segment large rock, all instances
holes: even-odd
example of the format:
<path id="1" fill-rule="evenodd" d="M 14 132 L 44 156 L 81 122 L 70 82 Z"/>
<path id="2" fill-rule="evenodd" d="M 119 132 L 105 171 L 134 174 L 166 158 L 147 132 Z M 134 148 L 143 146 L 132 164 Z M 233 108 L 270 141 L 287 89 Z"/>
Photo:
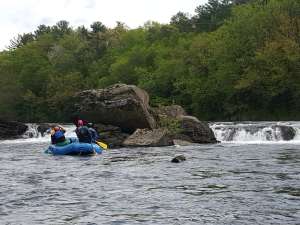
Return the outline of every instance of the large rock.
<path id="1" fill-rule="evenodd" d="M 144 147 L 146 146 L 151 147 L 166 146 L 173 145 L 173 142 L 169 135 L 169 131 L 168 130 L 163 128 L 158 128 L 160 129 L 155 129 L 151 130 L 147 129 L 138 129 L 130 136 L 123 142 L 123 146 L 130 147 Z"/>
<path id="2" fill-rule="evenodd" d="M 118 127 L 110 125 L 98 124 L 94 125 L 96 126 L 97 130 L 99 133 L 100 140 L 108 144 L 109 148 L 119 148 L 123 146 L 123 143 L 125 139 L 129 136 L 129 134 L 122 132 L 122 130 Z"/>
<path id="3" fill-rule="evenodd" d="M 28 126 L 22 123 L 13 121 L 6 121 L 0 120 L 0 139 L 9 139 L 16 138 L 20 136 L 25 133 L 28 128 Z"/>
<path id="4" fill-rule="evenodd" d="M 133 85 L 117 84 L 104 89 L 89 90 L 78 93 L 74 96 L 75 104 L 75 111 L 81 116 L 90 121 L 109 125 L 119 126 L 124 132 L 133 133 L 138 128 L 147 128 L 152 129 L 156 128 L 156 122 L 149 110 L 149 96 L 145 91 Z"/>
<path id="5" fill-rule="evenodd" d="M 37 125 L 37 131 L 43 136 L 45 136 L 46 132 L 52 127 L 57 126 L 61 126 L 60 124 L 54 123 L 40 123 L 38 124 Z"/>
<path id="6" fill-rule="evenodd" d="M 295 135 L 296 135 L 296 131 L 293 127 L 289 126 L 281 125 L 276 125 L 273 128 L 277 129 L 276 128 L 280 129 L 281 133 L 282 139 L 288 141 L 294 139 Z"/>
<path id="7" fill-rule="evenodd" d="M 200 121 L 195 117 L 191 116 L 182 116 L 178 117 L 181 129 L 180 134 L 187 136 L 193 141 L 191 142 L 200 143 L 216 143 L 217 141 L 213 132 L 209 127 L 207 123 Z"/>
<path id="8" fill-rule="evenodd" d="M 177 105 L 166 106 L 158 108 L 149 108 L 149 96 L 145 91 L 133 85 L 117 84 L 105 89 L 93 90 L 89 90 L 78 93 L 73 97 L 74 102 L 75 111 L 80 117 L 92 122 L 104 124 L 105 129 L 99 129 L 101 139 L 113 147 L 130 146 L 164 146 L 173 144 L 173 139 L 199 143 L 215 143 L 216 141 L 213 131 L 209 128 L 207 123 L 201 122 L 196 117 L 187 116 L 186 112 L 181 106 Z M 128 134 L 132 134 L 130 137 Z"/>
<path id="9" fill-rule="evenodd" d="M 178 117 L 187 115 L 185 111 L 181 106 L 177 105 L 171 105 L 169 106 L 162 106 L 158 108 L 153 108 L 154 113 L 158 116 L 165 116 L 173 118 L 180 118 Z"/>

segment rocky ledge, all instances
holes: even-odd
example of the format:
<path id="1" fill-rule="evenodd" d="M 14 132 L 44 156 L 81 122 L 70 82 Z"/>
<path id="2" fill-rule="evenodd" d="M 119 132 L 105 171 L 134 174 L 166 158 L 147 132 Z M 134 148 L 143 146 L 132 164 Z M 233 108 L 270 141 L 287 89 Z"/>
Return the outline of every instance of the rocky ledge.
<path id="1" fill-rule="evenodd" d="M 19 137 L 23 134 L 25 133 L 28 128 L 28 126 L 22 123 L 14 121 L 6 121 L 0 120 L 0 139 L 11 139 Z"/>
<path id="2" fill-rule="evenodd" d="M 147 92 L 133 85 L 120 84 L 116 84 L 105 89 L 92 90 L 88 90 L 77 93 L 74 97 L 74 113 L 79 116 L 89 121 L 93 121 L 97 125 L 101 139 L 110 145 L 110 147 L 128 147 L 151 146 L 160 146 L 173 145 L 175 139 L 177 143 L 180 140 L 186 143 L 215 143 L 217 142 L 213 132 L 209 127 L 207 123 L 200 121 L 195 117 L 187 115 L 185 111 L 181 106 L 175 105 L 156 108 L 149 107 L 149 97 Z"/>

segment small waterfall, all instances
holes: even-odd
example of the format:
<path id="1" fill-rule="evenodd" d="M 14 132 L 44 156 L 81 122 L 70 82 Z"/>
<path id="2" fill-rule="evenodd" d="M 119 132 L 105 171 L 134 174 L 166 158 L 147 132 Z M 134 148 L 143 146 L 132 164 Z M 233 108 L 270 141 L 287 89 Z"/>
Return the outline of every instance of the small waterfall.
<path id="1" fill-rule="evenodd" d="M 27 131 L 22 135 L 22 138 L 38 138 L 42 136 L 42 135 L 38 130 L 38 125 L 36 124 L 26 124 L 28 127 Z"/>
<path id="2" fill-rule="evenodd" d="M 40 124 L 30 123 L 25 125 L 29 126 L 27 130 L 20 138 L 12 140 L 4 140 L 0 141 L 2 143 L 11 143 L 36 142 L 49 142 L 50 144 L 51 137 L 50 139 L 50 134 L 45 132 L 45 133 L 42 134 L 40 131 Z M 75 130 L 75 126 L 73 125 L 67 124 L 63 124 L 62 127 L 67 130 L 66 131 L 65 136 L 68 137 L 76 137 Z"/>
<path id="3" fill-rule="evenodd" d="M 280 143 L 287 142 L 291 143 L 296 142 L 300 142 L 300 122 L 217 122 L 215 123 L 210 123 L 210 126 L 214 133 L 217 139 L 222 142 L 239 143 Z"/>

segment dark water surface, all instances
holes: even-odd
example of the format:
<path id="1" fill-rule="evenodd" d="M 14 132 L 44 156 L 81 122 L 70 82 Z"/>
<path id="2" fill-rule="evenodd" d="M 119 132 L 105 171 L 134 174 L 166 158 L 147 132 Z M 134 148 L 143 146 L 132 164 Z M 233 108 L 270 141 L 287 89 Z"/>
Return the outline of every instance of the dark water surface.
<path id="1" fill-rule="evenodd" d="M 200 145 L 185 147 L 147 148 L 111 150 L 101 155 L 90 157 L 52 156 L 44 154 L 43 150 L 47 148 L 48 143 L 8 143 L 1 143 L 0 152 L 0 224 L 9 224 L 129 224 L 254 224 L 300 224 L 300 145 L 293 144 L 245 145 L 232 144 Z M 179 154 L 185 154 L 187 161 L 177 164 L 170 163 L 171 158 Z"/>

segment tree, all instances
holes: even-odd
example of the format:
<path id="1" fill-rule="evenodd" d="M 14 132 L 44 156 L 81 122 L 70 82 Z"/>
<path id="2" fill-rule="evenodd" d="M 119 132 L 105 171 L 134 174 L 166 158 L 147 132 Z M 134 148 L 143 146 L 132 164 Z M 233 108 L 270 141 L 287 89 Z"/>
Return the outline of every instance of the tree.
<path id="1" fill-rule="evenodd" d="M 14 37 L 11 41 L 10 39 L 10 45 L 7 47 L 11 50 L 18 49 L 16 48 L 21 48 L 21 47 L 26 45 L 26 44 L 35 40 L 35 36 L 31 33 L 25 33 L 21 35 L 19 34 L 15 39 Z"/>
<path id="2" fill-rule="evenodd" d="M 171 20 L 170 24 L 176 26 L 179 30 L 181 32 L 190 32 L 194 30 L 193 27 L 192 21 L 187 13 L 179 12 L 171 18 Z"/>
<path id="3" fill-rule="evenodd" d="M 197 31 L 201 32 L 214 31 L 224 23 L 225 19 L 230 17 L 231 7 L 231 1 L 229 0 L 209 0 L 205 5 L 201 5 L 197 7 L 195 11 L 196 15 L 192 18 L 193 24 L 195 27 Z"/>
<path id="4" fill-rule="evenodd" d="M 50 27 L 43 24 L 41 25 L 39 25 L 37 29 L 34 33 L 37 38 L 43 35 L 51 32 L 51 28 Z"/>
<path id="5" fill-rule="evenodd" d="M 93 23 L 93 25 L 92 23 L 90 27 L 92 28 L 92 32 L 95 33 L 101 32 L 105 32 L 107 29 L 105 25 L 98 21 L 96 22 Z"/>
<path id="6" fill-rule="evenodd" d="M 72 31 L 72 29 L 73 28 L 69 27 L 69 22 L 64 20 L 62 20 L 58 22 L 57 21 L 56 25 L 55 25 L 51 27 L 51 31 L 55 37 L 59 38 L 66 34 L 70 34 Z"/>

